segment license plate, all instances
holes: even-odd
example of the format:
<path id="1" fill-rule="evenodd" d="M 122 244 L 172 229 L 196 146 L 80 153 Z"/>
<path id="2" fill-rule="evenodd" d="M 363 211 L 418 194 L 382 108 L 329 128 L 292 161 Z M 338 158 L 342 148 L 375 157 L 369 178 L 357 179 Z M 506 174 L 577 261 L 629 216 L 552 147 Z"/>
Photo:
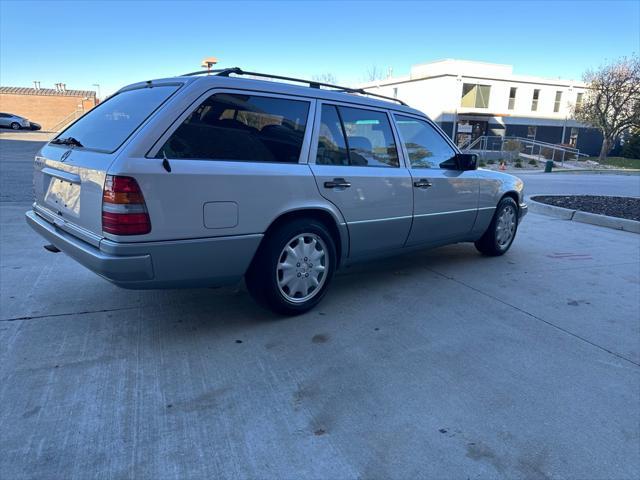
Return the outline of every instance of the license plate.
<path id="1" fill-rule="evenodd" d="M 78 217 L 80 213 L 80 198 L 81 186 L 78 184 L 52 177 L 49 184 L 45 197 L 45 202 L 49 207 L 58 212 L 69 214 L 73 216 Z"/>

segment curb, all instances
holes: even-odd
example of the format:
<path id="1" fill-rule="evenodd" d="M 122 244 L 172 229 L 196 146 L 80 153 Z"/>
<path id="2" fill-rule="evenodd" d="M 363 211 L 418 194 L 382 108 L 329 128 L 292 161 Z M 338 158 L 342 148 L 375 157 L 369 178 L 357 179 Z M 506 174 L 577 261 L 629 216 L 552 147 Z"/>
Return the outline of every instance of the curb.
<path id="1" fill-rule="evenodd" d="M 630 232 L 640 234 L 640 222 L 628 219 L 621 218 L 597 214 L 550 205 L 535 201 L 528 195 L 526 199 L 529 207 L 529 211 L 536 213 L 554 217 L 563 220 L 569 220 Z M 555 196 L 547 194 L 543 196 Z M 566 195 L 557 195 L 561 197 Z"/>

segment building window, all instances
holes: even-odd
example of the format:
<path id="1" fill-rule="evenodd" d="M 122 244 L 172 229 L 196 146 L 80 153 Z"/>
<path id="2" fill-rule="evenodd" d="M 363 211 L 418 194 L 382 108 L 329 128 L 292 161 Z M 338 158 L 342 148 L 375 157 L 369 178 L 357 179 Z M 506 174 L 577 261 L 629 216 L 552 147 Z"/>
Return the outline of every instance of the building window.
<path id="1" fill-rule="evenodd" d="M 572 147 L 576 148 L 579 130 L 578 132 L 578 128 L 572 127 L 571 130 L 569 139 L 569 143 Z"/>
<path id="2" fill-rule="evenodd" d="M 536 135 L 537 131 L 537 126 L 529 126 L 528 129 L 527 134 L 527 138 L 534 140 L 535 140 Z"/>
<path id="3" fill-rule="evenodd" d="M 541 89 L 534 89 L 533 94 L 531 109 L 533 111 L 537 111 L 539 98 L 540 90 Z"/>
<path id="4" fill-rule="evenodd" d="M 516 87 L 512 87 L 511 86 L 509 95 L 508 108 L 509 110 L 513 110 L 515 106 L 515 102 L 517 89 Z"/>
<path id="5" fill-rule="evenodd" d="M 489 108 L 490 87 L 489 85 L 467 84 L 466 82 L 463 86 L 461 101 L 461 107 L 484 108 Z"/>
<path id="6" fill-rule="evenodd" d="M 554 112 L 559 112 L 560 108 L 562 95 L 562 91 L 556 91 L 554 105 Z"/>
<path id="7" fill-rule="evenodd" d="M 583 95 L 585 95 L 581 92 L 582 93 L 577 93 L 575 108 L 577 110 L 581 107 L 583 100 Z"/>

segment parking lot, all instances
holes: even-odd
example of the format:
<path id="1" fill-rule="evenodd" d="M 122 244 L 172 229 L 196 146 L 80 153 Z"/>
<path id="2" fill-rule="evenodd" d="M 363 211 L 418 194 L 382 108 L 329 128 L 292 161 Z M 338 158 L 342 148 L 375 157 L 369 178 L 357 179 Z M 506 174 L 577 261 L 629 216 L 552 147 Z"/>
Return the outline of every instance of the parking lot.
<path id="1" fill-rule="evenodd" d="M 640 235 L 532 214 L 525 218 L 512 249 L 505 257 L 482 258 L 471 244 L 460 244 L 349 268 L 338 275 L 320 307 L 298 318 L 279 318 L 253 304 L 242 285 L 222 289 L 127 291 L 116 288 L 63 255 L 44 251 L 43 242 L 22 219 L 30 204 L 32 159 L 42 137 L 0 135 L 0 471 L 2 478 L 133 478 L 156 479 L 209 478 L 523 478 L 628 479 L 640 477 Z M 532 175 L 529 193 L 560 193 L 567 183 L 600 194 L 605 187 L 618 194 L 640 195 L 640 176 L 610 175 Z"/>

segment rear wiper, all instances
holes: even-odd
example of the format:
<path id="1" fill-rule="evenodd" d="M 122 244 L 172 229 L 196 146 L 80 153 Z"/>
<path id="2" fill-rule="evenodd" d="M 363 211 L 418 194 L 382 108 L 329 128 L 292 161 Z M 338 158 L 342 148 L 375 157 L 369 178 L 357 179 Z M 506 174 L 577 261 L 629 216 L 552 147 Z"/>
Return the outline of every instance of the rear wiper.
<path id="1" fill-rule="evenodd" d="M 58 138 L 51 141 L 50 143 L 55 144 L 69 145 L 79 147 L 83 147 L 82 143 L 73 137 L 69 137 L 62 139 Z"/>

